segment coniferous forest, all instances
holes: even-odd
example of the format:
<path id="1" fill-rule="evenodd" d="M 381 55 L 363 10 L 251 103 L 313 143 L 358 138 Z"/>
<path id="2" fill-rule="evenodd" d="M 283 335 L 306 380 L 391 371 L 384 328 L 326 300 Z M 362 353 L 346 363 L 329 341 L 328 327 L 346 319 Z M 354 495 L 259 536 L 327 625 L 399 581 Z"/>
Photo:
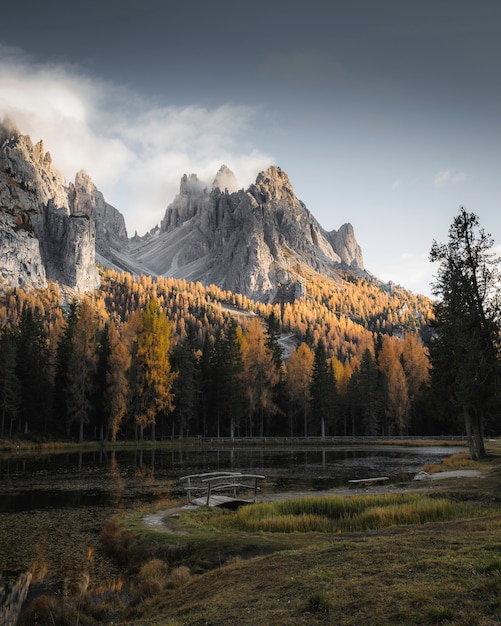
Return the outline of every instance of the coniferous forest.
<path id="1" fill-rule="evenodd" d="M 43 292 L 25 293 L 17 289 L 4 293 L 0 306 L 0 424 L 2 437 L 22 435 L 47 439 L 95 440 L 154 439 L 193 437 L 333 436 L 352 435 L 360 436 L 454 434 L 459 426 L 455 415 L 435 415 L 431 409 L 427 341 L 432 314 L 430 301 L 396 287 L 384 289 L 365 280 L 338 283 L 306 281 L 308 294 L 297 301 L 273 305 L 254 302 L 240 295 L 171 278 L 138 277 L 103 269 L 101 289 L 89 295 L 66 299 L 63 307 L 57 285 Z"/>
<path id="2" fill-rule="evenodd" d="M 110 441 L 196 437 L 297 437 L 419 435 L 457 434 L 462 430 L 459 415 L 439 409 L 431 394 L 428 347 L 433 304 L 426 298 L 392 285 L 383 287 L 365 279 L 334 282 L 304 276 L 307 294 L 297 301 L 271 305 L 252 301 L 241 295 L 172 278 L 138 276 L 101 269 L 101 288 L 91 294 L 62 298 L 57 286 L 38 292 L 4 291 L 0 298 L 0 430 L 4 438 L 21 435 L 44 440 L 58 439 Z"/>

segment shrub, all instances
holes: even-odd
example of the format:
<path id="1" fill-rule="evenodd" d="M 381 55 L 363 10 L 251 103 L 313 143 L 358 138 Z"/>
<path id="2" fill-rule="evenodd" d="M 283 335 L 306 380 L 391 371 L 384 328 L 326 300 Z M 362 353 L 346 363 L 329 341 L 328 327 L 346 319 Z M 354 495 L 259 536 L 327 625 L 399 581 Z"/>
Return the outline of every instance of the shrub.
<path id="1" fill-rule="evenodd" d="M 325 615 L 329 613 L 330 609 L 330 605 L 328 599 L 321 593 L 315 593 L 310 596 L 308 600 L 306 610 L 307 612 L 321 615 Z"/>
<path id="2" fill-rule="evenodd" d="M 180 566 L 175 568 L 171 571 L 170 582 L 170 586 L 176 588 L 181 586 L 190 580 L 191 576 L 190 569 L 185 566 Z"/>
<path id="3" fill-rule="evenodd" d="M 162 560 L 154 558 L 148 561 L 142 565 L 138 573 L 138 590 L 142 596 L 150 597 L 160 592 L 166 585 L 168 578 L 168 565 Z"/>

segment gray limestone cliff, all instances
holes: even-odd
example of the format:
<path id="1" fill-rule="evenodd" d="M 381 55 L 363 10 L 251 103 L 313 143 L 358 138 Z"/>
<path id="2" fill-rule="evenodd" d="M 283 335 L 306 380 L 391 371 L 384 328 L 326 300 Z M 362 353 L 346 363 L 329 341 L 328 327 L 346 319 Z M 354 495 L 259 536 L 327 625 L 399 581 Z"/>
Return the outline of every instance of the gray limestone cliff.
<path id="1" fill-rule="evenodd" d="M 71 213 L 65 180 L 52 166 L 52 160 L 41 141 L 34 145 L 28 136 L 23 136 L 9 124 L 3 122 L 0 126 L 0 281 L 9 286 L 28 289 L 45 287 L 48 279 L 81 292 L 95 289 L 100 282 L 95 262 L 95 224 L 84 212 Z"/>
<path id="2" fill-rule="evenodd" d="M 81 170 L 76 175 L 74 184 L 70 182 L 68 192 L 70 209 L 72 214 L 84 213 L 90 217 L 96 226 L 96 252 L 105 257 L 112 255 L 112 249 L 122 249 L 127 246 L 128 239 L 124 217 L 117 209 L 105 201 L 103 195 L 96 187 L 91 179 L 85 171 Z"/>
<path id="3" fill-rule="evenodd" d="M 349 271 L 358 275 L 363 273 L 363 259 L 351 225 L 346 224 L 332 234 L 324 231 L 302 202 L 297 199 L 288 177 L 280 168 L 272 166 L 258 175 L 256 181 L 246 190 L 237 190 L 236 179 L 227 167 L 223 166 L 217 175 L 210 190 L 194 174 L 182 177 L 179 193 L 167 209 L 158 235 L 134 247 L 131 254 L 135 261 L 152 273 L 216 284 L 221 287 L 263 301 L 297 297 L 303 293 L 303 279 L 298 271 L 299 266 L 310 268 L 321 274 L 339 279 L 341 271 Z"/>

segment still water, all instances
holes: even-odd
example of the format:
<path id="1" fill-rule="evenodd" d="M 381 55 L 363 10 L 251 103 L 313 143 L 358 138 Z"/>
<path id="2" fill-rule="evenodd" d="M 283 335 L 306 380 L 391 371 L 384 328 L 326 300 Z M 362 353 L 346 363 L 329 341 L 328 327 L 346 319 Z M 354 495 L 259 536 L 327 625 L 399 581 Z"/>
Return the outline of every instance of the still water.
<path id="1" fill-rule="evenodd" d="M 182 496 L 179 477 L 194 473 L 224 470 L 263 474 L 266 478 L 262 486 L 262 495 L 285 492 L 316 492 L 347 486 L 350 479 L 388 476 L 392 483 L 410 481 L 425 463 L 437 462 L 460 449 L 452 447 L 361 446 L 263 447 L 238 447 L 194 445 L 191 449 L 182 448 L 107 452 L 103 451 L 79 453 L 0 457 L 0 573 L 11 579 L 35 564 L 46 569 L 55 580 L 70 579 L 92 560 L 95 576 L 108 579 L 118 574 L 113 565 L 100 551 L 99 534 L 105 519 L 116 513 Z"/>

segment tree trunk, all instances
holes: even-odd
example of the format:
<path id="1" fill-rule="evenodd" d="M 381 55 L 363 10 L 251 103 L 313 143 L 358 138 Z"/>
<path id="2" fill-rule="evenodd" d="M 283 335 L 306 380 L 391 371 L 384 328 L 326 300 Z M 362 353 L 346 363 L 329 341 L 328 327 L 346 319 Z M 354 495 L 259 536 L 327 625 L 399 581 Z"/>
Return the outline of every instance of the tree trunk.
<path id="1" fill-rule="evenodd" d="M 474 439 L 477 456 L 477 458 L 481 458 L 486 456 L 483 434 L 482 419 L 480 415 L 476 411 L 472 420 L 473 432 Z"/>
<path id="2" fill-rule="evenodd" d="M 477 460 L 477 458 L 472 431 L 471 417 L 466 407 L 463 407 L 463 414 L 465 423 L 465 427 L 466 435 L 468 443 L 470 456 L 472 460 Z"/>

